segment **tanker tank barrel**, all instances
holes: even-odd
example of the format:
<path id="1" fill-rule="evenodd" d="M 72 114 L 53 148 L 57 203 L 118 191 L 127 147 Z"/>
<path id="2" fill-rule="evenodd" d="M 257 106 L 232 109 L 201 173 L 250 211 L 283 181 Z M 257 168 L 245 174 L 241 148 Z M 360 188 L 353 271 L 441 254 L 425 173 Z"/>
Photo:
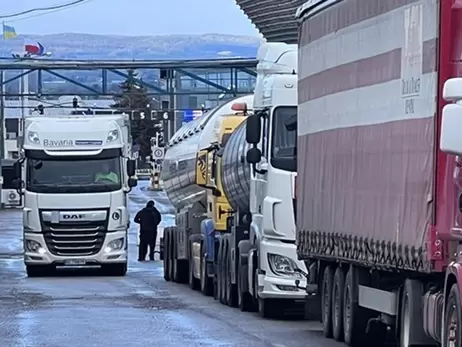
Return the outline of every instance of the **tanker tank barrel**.
<path id="1" fill-rule="evenodd" d="M 173 135 L 168 144 L 164 159 L 160 177 L 164 184 L 165 191 L 170 201 L 176 209 L 181 209 L 199 202 L 205 202 L 207 198 L 207 188 L 197 185 L 196 178 L 196 162 L 198 153 L 216 143 L 221 143 L 217 130 L 220 126 L 223 117 L 236 113 L 232 106 L 237 103 L 244 104 L 252 104 L 253 99 L 253 95 L 246 95 L 229 100 L 209 111 L 197 119 L 187 123 Z"/>
<path id="2" fill-rule="evenodd" d="M 226 144 L 222 156 L 222 160 L 221 173 L 223 188 L 225 194 L 233 210 L 245 213 L 249 211 L 250 187 L 250 165 L 244 160 L 246 152 L 250 148 L 246 141 L 245 135 L 246 124 L 246 120 L 244 120 L 231 135 Z"/>

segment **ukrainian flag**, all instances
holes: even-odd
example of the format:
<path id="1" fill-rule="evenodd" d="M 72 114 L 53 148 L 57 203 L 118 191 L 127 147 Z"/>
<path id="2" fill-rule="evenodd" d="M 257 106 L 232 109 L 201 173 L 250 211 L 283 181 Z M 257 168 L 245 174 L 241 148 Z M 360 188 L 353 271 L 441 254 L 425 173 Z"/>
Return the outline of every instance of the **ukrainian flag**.
<path id="1" fill-rule="evenodd" d="M 3 38 L 5 39 L 9 39 L 17 37 L 17 34 L 14 27 L 3 24 Z"/>

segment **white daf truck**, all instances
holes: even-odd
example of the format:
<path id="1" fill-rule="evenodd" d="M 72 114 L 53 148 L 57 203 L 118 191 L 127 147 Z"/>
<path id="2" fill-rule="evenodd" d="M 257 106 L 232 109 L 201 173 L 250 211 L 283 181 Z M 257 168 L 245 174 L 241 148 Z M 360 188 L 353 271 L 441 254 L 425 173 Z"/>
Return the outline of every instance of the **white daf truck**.
<path id="1" fill-rule="evenodd" d="M 124 276 L 127 270 L 127 232 L 129 224 L 129 215 L 127 205 L 127 196 L 132 187 L 136 186 L 135 171 L 135 163 L 131 158 L 131 141 L 129 119 L 126 115 L 106 115 L 92 116 L 81 115 L 77 116 L 50 117 L 44 116 L 25 118 L 24 139 L 21 158 L 15 165 L 18 192 L 22 193 L 24 201 L 23 218 L 24 259 L 28 276 L 43 276 L 59 267 L 83 268 L 88 267 L 100 267 L 110 275 Z"/>

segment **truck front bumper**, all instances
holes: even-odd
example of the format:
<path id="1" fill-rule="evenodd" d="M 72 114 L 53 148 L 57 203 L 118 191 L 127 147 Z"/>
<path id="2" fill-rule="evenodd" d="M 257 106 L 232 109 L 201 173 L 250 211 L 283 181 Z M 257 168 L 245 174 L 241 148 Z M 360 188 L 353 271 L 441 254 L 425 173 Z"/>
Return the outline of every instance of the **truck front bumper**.
<path id="1" fill-rule="evenodd" d="M 262 241 L 260 245 L 260 269 L 264 271 L 258 275 L 258 296 L 263 299 L 277 299 L 300 300 L 304 300 L 307 294 L 305 290 L 306 280 L 303 276 L 296 274 L 293 276 L 282 276 L 272 271 L 268 258 L 268 254 L 273 254 L 289 258 L 296 264 L 298 268 L 306 272 L 306 269 L 304 263 L 297 260 L 296 247 L 294 244 L 286 243 L 276 240 L 267 239 Z M 296 280 L 299 280 L 299 286 L 296 285 Z"/>
<path id="2" fill-rule="evenodd" d="M 127 263 L 127 235 L 126 231 L 116 231 L 107 233 L 100 251 L 96 254 L 92 255 L 67 255 L 61 256 L 51 253 L 48 248 L 45 241 L 44 235 L 40 233 L 32 233 L 28 232 L 24 233 L 24 261 L 26 265 L 49 265 L 51 264 L 59 266 L 97 266 L 102 264 L 121 263 Z M 123 238 L 123 245 L 119 249 L 115 249 L 108 247 L 112 242 Z M 41 246 L 33 252 L 28 245 L 29 240 L 37 243 Z M 74 264 L 67 264 L 70 260 Z"/>

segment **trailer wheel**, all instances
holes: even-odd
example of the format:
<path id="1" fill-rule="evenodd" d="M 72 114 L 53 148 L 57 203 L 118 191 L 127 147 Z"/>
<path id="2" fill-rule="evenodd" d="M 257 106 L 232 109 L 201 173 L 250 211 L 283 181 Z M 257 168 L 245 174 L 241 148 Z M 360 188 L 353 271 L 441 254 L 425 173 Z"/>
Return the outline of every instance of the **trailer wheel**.
<path id="1" fill-rule="evenodd" d="M 222 280 L 223 268 L 222 254 L 223 244 L 222 239 L 220 238 L 218 247 L 217 262 L 218 262 L 217 267 L 217 299 L 221 302 L 223 302 L 223 284 Z"/>
<path id="2" fill-rule="evenodd" d="M 231 267 L 235 265 L 232 263 L 231 254 L 231 249 L 229 244 L 227 241 L 227 246 L 226 267 L 226 299 L 227 305 L 231 306 L 232 307 L 236 307 L 237 305 L 237 290 L 236 285 L 232 283 L 231 274 Z"/>
<path id="3" fill-rule="evenodd" d="M 443 347 L 457 347 L 461 346 L 462 342 L 462 328 L 461 305 L 461 299 L 459 293 L 459 289 L 457 284 L 454 284 L 451 288 L 449 294 L 445 311 L 445 316 L 444 320 L 445 326 L 445 335 L 443 338 Z"/>
<path id="4" fill-rule="evenodd" d="M 248 276 L 247 272 L 247 268 L 242 265 L 241 259 L 241 255 L 239 255 L 238 270 L 238 276 L 237 280 L 238 284 L 238 306 L 242 312 L 250 312 L 254 311 L 254 304 L 253 299 L 250 292 L 244 292 L 243 284 L 244 278 Z"/>
<path id="5" fill-rule="evenodd" d="M 174 281 L 178 283 L 183 283 L 187 282 L 188 278 L 188 260 L 179 259 L 178 260 L 176 255 L 175 244 L 171 245 L 173 251 L 171 255 L 172 261 L 173 266 L 172 267 L 173 277 L 172 275 L 173 281 Z M 174 241 L 173 237 L 171 241 Z"/>
<path id="6" fill-rule="evenodd" d="M 195 278 L 194 273 L 195 268 L 195 264 L 192 253 L 192 242 L 189 248 L 190 249 L 189 254 L 189 272 L 188 281 L 189 285 L 192 290 L 197 290 L 200 288 L 200 284 L 199 280 Z"/>
<path id="7" fill-rule="evenodd" d="M 340 266 L 336 269 L 333 281 L 332 306 L 332 324 L 333 336 L 336 341 L 343 341 L 343 300 L 344 296 L 345 276 L 343 271 Z"/>
<path id="8" fill-rule="evenodd" d="M 228 270 L 228 266 L 227 259 L 228 261 L 227 252 L 227 248 L 228 249 L 226 240 L 226 236 L 225 236 L 223 241 L 222 250 L 222 272 L 221 276 L 222 284 L 222 300 L 221 302 L 226 305 L 228 305 L 227 299 L 228 297 L 228 289 L 227 282 L 228 274 L 227 276 Z"/>
<path id="9" fill-rule="evenodd" d="M 399 335 L 399 341 L 400 347 L 416 347 L 433 346 L 435 345 L 434 341 L 429 338 L 423 329 L 422 318 L 424 314 L 422 306 L 422 298 L 424 291 L 424 284 L 418 280 L 408 278 L 405 280 L 400 299 L 400 309 L 399 320 L 397 324 Z"/>
<path id="10" fill-rule="evenodd" d="M 323 328 L 324 336 L 328 338 L 332 338 L 332 300 L 333 282 L 334 272 L 333 267 L 329 265 L 324 270 L 322 286 L 322 294 L 321 298 L 322 310 L 322 316 Z"/>
<path id="11" fill-rule="evenodd" d="M 343 315 L 344 337 L 345 343 L 349 346 L 355 346 L 369 345 L 365 338 L 365 334 L 369 317 L 367 310 L 358 305 L 359 276 L 361 276 L 361 270 L 351 265 L 350 268 L 346 276 L 344 289 L 343 308 Z"/>
<path id="12" fill-rule="evenodd" d="M 207 262 L 205 248 L 203 243 L 202 242 L 201 249 L 201 273 L 200 284 L 201 292 L 205 295 L 210 297 L 213 293 L 213 282 L 211 278 L 209 276 L 207 269 Z"/>
<path id="13" fill-rule="evenodd" d="M 170 229 L 166 228 L 163 240 L 164 242 L 164 248 L 163 265 L 164 269 L 163 270 L 164 276 L 164 280 L 167 281 L 171 281 L 171 277 L 170 260 L 169 261 L 170 253 L 170 243 L 169 230 Z"/>

